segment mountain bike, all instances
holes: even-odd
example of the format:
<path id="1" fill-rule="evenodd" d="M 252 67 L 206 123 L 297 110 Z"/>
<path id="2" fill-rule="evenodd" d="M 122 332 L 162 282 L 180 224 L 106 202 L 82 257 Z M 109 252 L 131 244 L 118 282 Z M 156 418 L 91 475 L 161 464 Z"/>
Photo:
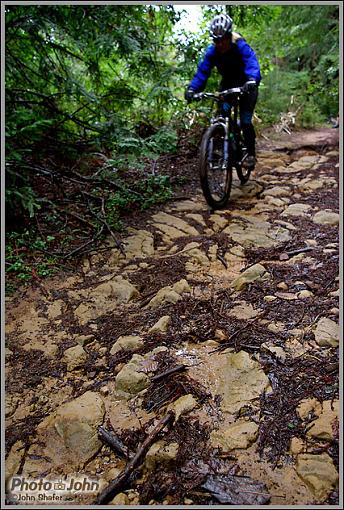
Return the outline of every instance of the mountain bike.
<path id="1" fill-rule="evenodd" d="M 240 126 L 238 113 L 239 109 L 239 101 L 240 97 L 244 92 L 242 87 L 237 87 L 214 93 L 195 93 L 194 100 L 200 100 L 207 98 L 214 99 L 218 104 L 220 113 L 222 104 L 228 99 L 232 107 L 229 116 L 224 117 L 220 114 L 212 118 L 210 122 L 211 124 L 204 134 L 201 142 L 200 151 L 199 168 L 201 185 L 204 196 L 209 206 L 213 209 L 221 209 L 227 204 L 230 195 L 232 183 L 232 169 L 235 168 L 241 184 L 246 184 L 254 167 L 245 165 L 245 161 L 248 155 Z"/>

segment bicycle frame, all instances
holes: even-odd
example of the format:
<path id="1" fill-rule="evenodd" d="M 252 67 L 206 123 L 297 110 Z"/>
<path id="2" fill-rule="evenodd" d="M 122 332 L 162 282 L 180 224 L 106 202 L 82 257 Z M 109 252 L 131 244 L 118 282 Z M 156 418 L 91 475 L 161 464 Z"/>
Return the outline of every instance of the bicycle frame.
<path id="1" fill-rule="evenodd" d="M 237 144 L 237 137 L 238 133 L 237 129 L 238 123 L 238 105 L 239 97 L 243 92 L 243 87 L 237 87 L 214 93 L 199 93 L 194 95 L 194 99 L 199 100 L 205 98 L 215 99 L 220 104 L 224 102 L 226 96 L 233 96 L 233 103 L 231 106 L 233 109 L 233 113 L 227 117 L 220 116 L 212 117 L 210 121 L 211 125 L 218 124 L 222 125 L 225 131 L 224 150 L 224 158 L 223 169 L 225 169 L 229 158 L 229 143 L 235 141 Z M 233 140 L 230 136 L 231 132 L 233 135 Z M 236 148 L 235 146 L 234 154 L 236 154 Z"/>

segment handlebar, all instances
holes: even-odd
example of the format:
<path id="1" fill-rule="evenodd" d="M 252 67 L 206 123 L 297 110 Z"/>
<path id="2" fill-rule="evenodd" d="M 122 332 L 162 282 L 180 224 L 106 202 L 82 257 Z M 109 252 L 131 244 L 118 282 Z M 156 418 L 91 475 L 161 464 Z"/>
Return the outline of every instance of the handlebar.
<path id="1" fill-rule="evenodd" d="M 210 98 L 214 99 L 218 101 L 224 100 L 225 96 L 232 95 L 240 95 L 244 93 L 244 87 L 234 87 L 236 88 L 232 88 L 224 90 L 219 92 L 211 93 L 206 92 L 206 93 L 201 92 L 199 93 L 195 93 L 193 97 L 194 100 L 200 100 L 204 98 Z M 246 83 L 257 83 L 254 81 L 250 81 Z"/>

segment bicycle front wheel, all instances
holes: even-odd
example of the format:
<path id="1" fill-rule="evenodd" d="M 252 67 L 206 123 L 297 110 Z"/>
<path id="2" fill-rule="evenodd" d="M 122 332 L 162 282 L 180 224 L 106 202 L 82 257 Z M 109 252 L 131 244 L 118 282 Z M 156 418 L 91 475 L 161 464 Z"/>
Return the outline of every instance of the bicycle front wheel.
<path id="1" fill-rule="evenodd" d="M 209 206 L 213 209 L 221 209 L 227 204 L 230 194 L 232 182 L 232 170 L 231 166 L 228 162 L 228 154 L 225 154 L 226 134 L 223 124 L 215 124 L 208 128 L 204 135 L 201 143 L 199 167 L 201 185 L 204 196 Z"/>
<path id="2" fill-rule="evenodd" d="M 241 184 L 243 184 L 247 183 L 250 177 L 252 171 L 254 167 L 252 166 L 248 166 L 246 162 L 246 159 L 248 155 L 247 150 L 244 145 L 244 142 L 242 136 L 240 135 L 239 141 L 241 160 L 236 163 L 236 168 L 237 174 Z"/>

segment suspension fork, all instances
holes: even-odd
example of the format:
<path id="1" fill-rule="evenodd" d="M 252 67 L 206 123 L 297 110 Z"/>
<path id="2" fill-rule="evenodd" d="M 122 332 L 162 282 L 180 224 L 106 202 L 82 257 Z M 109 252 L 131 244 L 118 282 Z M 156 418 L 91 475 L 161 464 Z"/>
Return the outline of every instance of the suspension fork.
<path id="1" fill-rule="evenodd" d="M 228 161 L 229 157 L 229 118 L 228 117 L 224 118 L 223 118 L 219 121 L 212 122 L 212 125 L 216 125 L 214 124 L 221 125 L 224 129 L 225 133 L 224 140 L 223 151 L 224 157 L 223 168 L 226 168 L 227 166 Z M 208 161 L 211 165 L 212 162 L 213 144 L 213 140 L 212 137 L 209 141 L 208 160 Z"/>

